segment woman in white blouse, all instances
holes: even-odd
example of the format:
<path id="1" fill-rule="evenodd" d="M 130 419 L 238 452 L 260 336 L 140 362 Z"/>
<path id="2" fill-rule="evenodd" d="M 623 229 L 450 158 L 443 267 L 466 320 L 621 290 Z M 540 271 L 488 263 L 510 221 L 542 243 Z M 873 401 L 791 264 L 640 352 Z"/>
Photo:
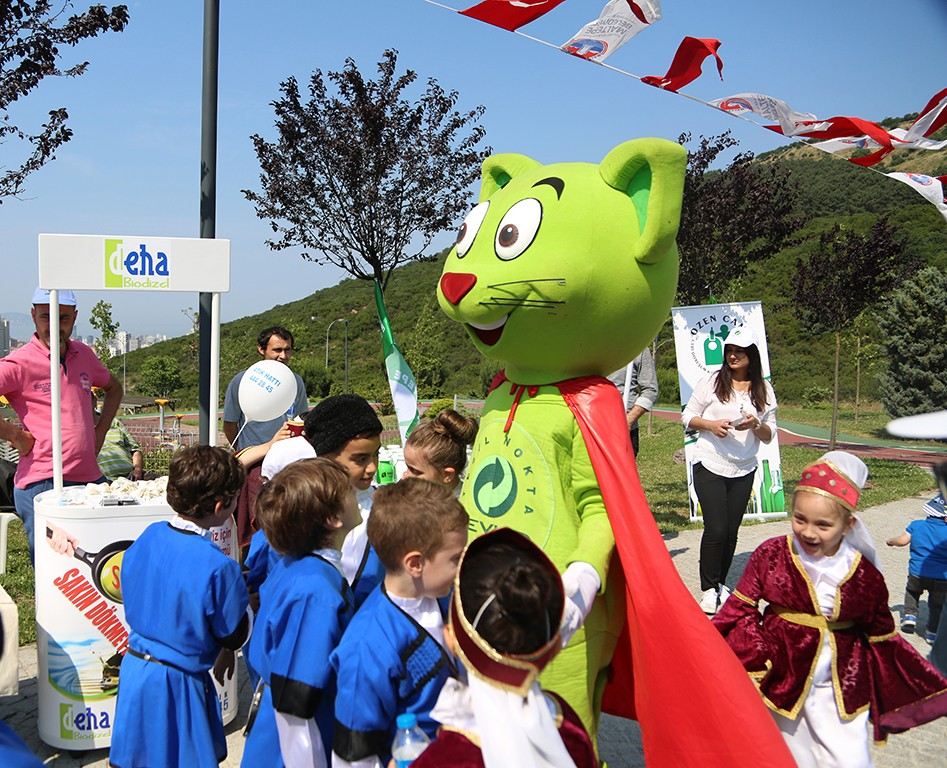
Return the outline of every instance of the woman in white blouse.
<path id="1" fill-rule="evenodd" d="M 698 382 L 682 416 L 685 429 L 699 432 L 694 454 L 693 481 L 703 517 L 704 527 L 700 551 L 701 609 L 712 616 L 729 595 L 725 580 L 735 551 L 739 528 L 751 494 L 757 465 L 757 453 L 761 442 L 768 443 L 775 434 L 776 399 L 771 385 L 763 379 L 760 355 L 754 338 L 747 328 L 737 328 L 725 340 L 723 367 Z"/>

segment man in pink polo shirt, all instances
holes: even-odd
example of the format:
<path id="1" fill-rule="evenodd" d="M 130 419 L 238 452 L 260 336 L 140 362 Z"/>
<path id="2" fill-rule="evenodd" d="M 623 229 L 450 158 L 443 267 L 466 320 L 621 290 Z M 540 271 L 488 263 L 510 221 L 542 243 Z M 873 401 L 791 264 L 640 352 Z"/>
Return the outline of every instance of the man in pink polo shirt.
<path id="1" fill-rule="evenodd" d="M 50 341 L 51 323 L 48 290 L 37 288 L 33 296 L 31 314 L 36 331 L 28 343 L 0 360 L 0 390 L 19 417 L 21 427 L 0 418 L 0 437 L 13 444 L 20 456 L 14 482 L 14 502 L 27 534 L 31 559 L 34 552 L 33 501 L 36 495 L 53 487 L 52 443 L 51 424 Z M 88 346 L 70 339 L 77 317 L 76 298 L 72 291 L 60 290 L 60 319 L 61 425 L 64 485 L 73 485 L 105 481 L 95 458 L 124 395 L 122 387 Z M 106 392 L 100 421 L 94 424 L 89 392 L 94 385 Z"/>

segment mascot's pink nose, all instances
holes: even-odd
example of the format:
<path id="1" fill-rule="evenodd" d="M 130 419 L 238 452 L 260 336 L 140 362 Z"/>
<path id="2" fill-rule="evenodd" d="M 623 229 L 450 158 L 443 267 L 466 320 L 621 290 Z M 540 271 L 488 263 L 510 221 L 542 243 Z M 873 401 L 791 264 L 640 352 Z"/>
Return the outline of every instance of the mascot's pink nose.
<path id="1" fill-rule="evenodd" d="M 457 305 L 463 298 L 474 286 L 477 280 L 476 275 L 468 273 L 446 273 L 441 276 L 440 287 L 442 292 L 446 299 L 453 305 Z"/>

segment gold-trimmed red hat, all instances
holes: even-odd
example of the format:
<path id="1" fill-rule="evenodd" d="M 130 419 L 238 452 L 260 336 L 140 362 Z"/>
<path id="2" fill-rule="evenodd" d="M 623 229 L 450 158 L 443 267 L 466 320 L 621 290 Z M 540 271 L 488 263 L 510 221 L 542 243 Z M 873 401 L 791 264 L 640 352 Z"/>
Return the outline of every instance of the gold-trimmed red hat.
<path id="1" fill-rule="evenodd" d="M 456 574 L 450 609 L 449 621 L 457 643 L 458 654 L 468 671 L 490 681 L 501 688 L 524 696 L 536 678 L 561 649 L 561 640 L 559 632 L 562 616 L 558 616 L 550 628 L 550 638 L 542 647 L 529 654 L 509 654 L 494 649 L 476 630 L 478 620 L 490 601 L 489 596 L 474 618 L 466 616 L 461 599 L 460 585 L 466 564 L 480 552 L 499 543 L 505 543 L 530 554 L 545 567 L 561 590 L 561 574 L 546 554 L 525 536 L 509 528 L 499 528 L 477 538 L 466 547 Z"/>
<path id="2" fill-rule="evenodd" d="M 816 493 L 833 499 L 851 512 L 856 511 L 861 489 L 864 485 L 868 475 L 867 466 L 857 457 L 844 451 L 833 451 L 823 455 L 818 461 L 804 469 L 796 490 Z"/>

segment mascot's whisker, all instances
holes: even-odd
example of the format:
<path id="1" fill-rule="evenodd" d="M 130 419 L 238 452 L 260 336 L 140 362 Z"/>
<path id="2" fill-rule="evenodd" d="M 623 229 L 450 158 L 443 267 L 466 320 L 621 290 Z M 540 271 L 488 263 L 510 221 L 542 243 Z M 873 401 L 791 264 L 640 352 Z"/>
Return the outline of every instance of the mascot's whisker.
<path id="1" fill-rule="evenodd" d="M 506 298 L 498 297 L 477 302 L 482 306 L 492 306 L 549 309 L 565 303 L 565 301 L 538 299 L 528 299 Z"/>

